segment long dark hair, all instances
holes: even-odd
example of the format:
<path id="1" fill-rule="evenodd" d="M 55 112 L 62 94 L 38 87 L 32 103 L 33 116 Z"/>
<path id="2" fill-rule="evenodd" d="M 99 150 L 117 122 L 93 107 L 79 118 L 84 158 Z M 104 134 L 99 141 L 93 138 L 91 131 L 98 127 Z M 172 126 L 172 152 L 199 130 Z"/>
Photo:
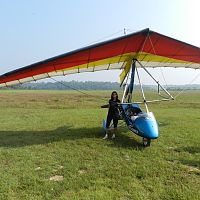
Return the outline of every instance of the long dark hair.
<path id="1" fill-rule="evenodd" d="M 112 102 L 114 99 L 113 98 L 113 94 L 116 94 L 117 96 L 116 97 L 116 101 L 118 101 L 118 94 L 116 91 L 113 91 L 111 94 L 111 98 Z"/>

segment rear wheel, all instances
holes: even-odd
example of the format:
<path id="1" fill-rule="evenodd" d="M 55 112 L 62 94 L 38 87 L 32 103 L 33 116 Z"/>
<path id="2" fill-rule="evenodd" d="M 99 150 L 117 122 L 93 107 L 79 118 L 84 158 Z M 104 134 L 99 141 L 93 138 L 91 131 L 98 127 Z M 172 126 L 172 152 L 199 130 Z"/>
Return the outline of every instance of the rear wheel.
<path id="1" fill-rule="evenodd" d="M 143 138 L 143 146 L 145 147 L 149 147 L 151 143 L 151 139 L 145 138 Z"/>

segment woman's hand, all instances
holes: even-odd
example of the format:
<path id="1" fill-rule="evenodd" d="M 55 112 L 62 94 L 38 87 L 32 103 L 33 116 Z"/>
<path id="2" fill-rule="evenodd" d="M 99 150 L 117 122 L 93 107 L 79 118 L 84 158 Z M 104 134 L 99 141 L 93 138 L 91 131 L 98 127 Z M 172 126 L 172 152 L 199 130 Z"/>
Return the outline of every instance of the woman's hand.
<path id="1" fill-rule="evenodd" d="M 108 108 L 109 106 L 109 104 L 101 106 L 101 108 Z"/>

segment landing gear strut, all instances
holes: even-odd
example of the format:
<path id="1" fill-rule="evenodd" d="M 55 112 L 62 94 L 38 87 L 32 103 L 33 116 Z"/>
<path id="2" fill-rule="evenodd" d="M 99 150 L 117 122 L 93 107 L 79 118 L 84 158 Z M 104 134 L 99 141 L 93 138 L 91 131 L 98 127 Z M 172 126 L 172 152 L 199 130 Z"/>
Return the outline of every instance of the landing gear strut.
<path id="1" fill-rule="evenodd" d="M 145 147 L 149 147 L 151 143 L 151 139 L 145 138 L 143 138 L 143 146 Z"/>

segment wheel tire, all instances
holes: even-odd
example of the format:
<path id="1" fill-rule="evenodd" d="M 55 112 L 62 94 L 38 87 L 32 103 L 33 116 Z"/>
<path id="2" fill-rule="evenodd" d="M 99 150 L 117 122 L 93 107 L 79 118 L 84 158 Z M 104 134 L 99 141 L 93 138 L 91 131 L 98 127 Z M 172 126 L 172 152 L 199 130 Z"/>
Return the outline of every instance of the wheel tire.
<path id="1" fill-rule="evenodd" d="M 143 146 L 145 147 L 149 147 L 151 143 L 151 139 L 145 138 L 143 138 Z"/>

